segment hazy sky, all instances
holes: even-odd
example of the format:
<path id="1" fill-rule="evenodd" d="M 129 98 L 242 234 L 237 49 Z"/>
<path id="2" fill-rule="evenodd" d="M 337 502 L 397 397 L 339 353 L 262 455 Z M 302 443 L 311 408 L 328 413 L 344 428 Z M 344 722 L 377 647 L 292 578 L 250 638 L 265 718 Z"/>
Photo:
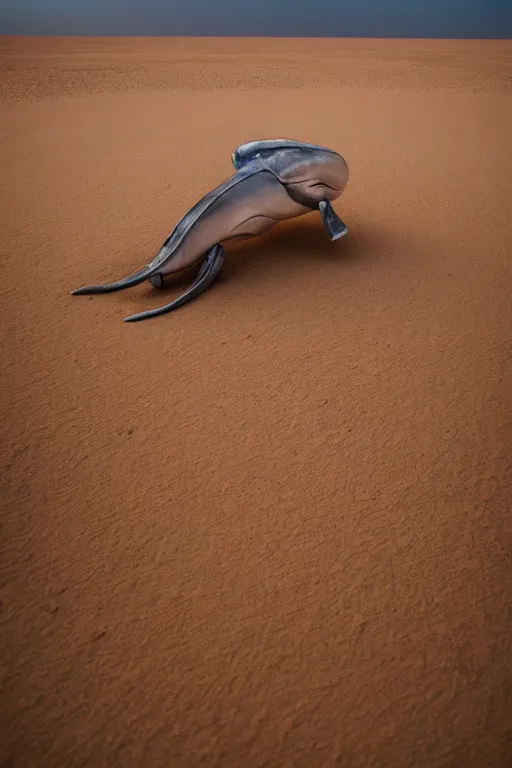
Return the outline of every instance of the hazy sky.
<path id="1" fill-rule="evenodd" d="M 186 35 L 404 37 L 512 37 L 512 0 L 258 0 L 144 0 L 0 0 L 0 34 L 129 35 Z"/>

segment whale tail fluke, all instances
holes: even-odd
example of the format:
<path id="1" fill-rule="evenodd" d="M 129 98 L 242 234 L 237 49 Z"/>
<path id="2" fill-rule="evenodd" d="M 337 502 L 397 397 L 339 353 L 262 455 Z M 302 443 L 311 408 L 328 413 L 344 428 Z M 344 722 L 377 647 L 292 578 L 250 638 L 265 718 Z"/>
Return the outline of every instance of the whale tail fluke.
<path id="1" fill-rule="evenodd" d="M 169 312 L 192 300 L 204 292 L 214 283 L 221 271 L 225 260 L 225 252 L 220 244 L 216 244 L 209 252 L 203 260 L 196 279 L 187 291 L 170 303 L 159 308 L 135 314 L 125 318 L 124 322 L 131 323 L 158 316 Z"/>
<path id="2" fill-rule="evenodd" d="M 105 284 L 84 286 L 71 291 L 70 295 L 87 295 L 111 293 L 135 286 L 145 281 L 152 275 L 153 269 L 147 266 L 146 267 L 131 275 L 118 281 Z"/>

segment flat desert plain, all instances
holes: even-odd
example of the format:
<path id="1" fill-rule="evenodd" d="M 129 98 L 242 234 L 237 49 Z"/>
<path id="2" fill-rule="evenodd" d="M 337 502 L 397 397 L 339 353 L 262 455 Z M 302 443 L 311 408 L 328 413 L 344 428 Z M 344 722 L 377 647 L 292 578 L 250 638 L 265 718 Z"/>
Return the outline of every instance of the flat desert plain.
<path id="1" fill-rule="evenodd" d="M 512 430 L 512 41 L 2 38 L 0 42 L 1 152 L 1 600 L 3 731 L 0 764 L 14 768 L 502 768 L 512 764 L 511 464 Z M 231 151 L 246 140 L 284 136 L 335 148 L 348 160 L 351 181 L 334 207 L 348 226 L 348 236 L 330 243 L 317 212 L 279 225 L 260 239 L 228 244 L 225 270 L 210 291 L 173 313 L 133 325 L 121 322 L 126 315 L 163 304 L 187 285 L 172 282 L 161 293 L 148 284 L 108 296 L 73 297 L 71 289 L 128 275 L 150 260 L 186 209 L 232 173 Z"/>

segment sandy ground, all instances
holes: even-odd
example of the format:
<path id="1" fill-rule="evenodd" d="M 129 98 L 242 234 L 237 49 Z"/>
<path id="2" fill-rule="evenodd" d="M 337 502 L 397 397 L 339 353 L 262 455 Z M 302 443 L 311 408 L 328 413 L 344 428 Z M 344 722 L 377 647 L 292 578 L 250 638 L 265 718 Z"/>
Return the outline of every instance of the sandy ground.
<path id="1" fill-rule="evenodd" d="M 512 42 L 225 40 L 4 40 L 0 41 L 2 473 L 1 672 L 3 707 L 1 765 L 22 768 L 335 768 L 504 768 L 512 764 L 511 596 L 512 298 Z M 232 172 L 229 154 L 240 142 L 283 135 L 334 147 L 346 157 L 352 173 L 345 195 L 334 206 L 349 227 L 349 236 L 332 245 L 316 213 L 282 225 L 258 240 L 229 246 L 225 272 L 210 292 L 175 313 L 132 326 L 121 322 L 126 315 L 155 306 L 184 288 L 173 284 L 163 295 L 147 284 L 122 293 L 90 298 L 68 296 L 74 287 L 124 276 L 149 261 L 185 209 Z"/>

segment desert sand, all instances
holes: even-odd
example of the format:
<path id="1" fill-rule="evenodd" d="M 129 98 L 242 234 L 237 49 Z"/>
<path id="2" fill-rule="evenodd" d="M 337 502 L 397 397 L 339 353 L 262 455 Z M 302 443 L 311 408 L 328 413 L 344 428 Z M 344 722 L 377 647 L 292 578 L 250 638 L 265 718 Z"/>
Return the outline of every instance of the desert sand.
<path id="1" fill-rule="evenodd" d="M 2 472 L 1 594 L 2 766 L 33 768 L 503 768 L 512 764 L 511 464 L 512 430 L 512 41 L 5 39 L 0 40 Z M 146 284 L 125 292 L 87 298 L 68 295 L 77 286 L 124 277 L 152 258 L 179 218 L 199 197 L 232 173 L 230 152 L 246 140 L 285 136 L 334 147 L 346 158 L 352 174 L 345 193 L 334 205 L 350 232 L 331 244 L 316 213 L 280 225 L 262 238 L 228 245 L 225 270 L 211 291 L 174 313 L 134 325 L 121 322 L 126 315 L 162 304 L 185 287 L 172 284 L 162 293 Z"/>

